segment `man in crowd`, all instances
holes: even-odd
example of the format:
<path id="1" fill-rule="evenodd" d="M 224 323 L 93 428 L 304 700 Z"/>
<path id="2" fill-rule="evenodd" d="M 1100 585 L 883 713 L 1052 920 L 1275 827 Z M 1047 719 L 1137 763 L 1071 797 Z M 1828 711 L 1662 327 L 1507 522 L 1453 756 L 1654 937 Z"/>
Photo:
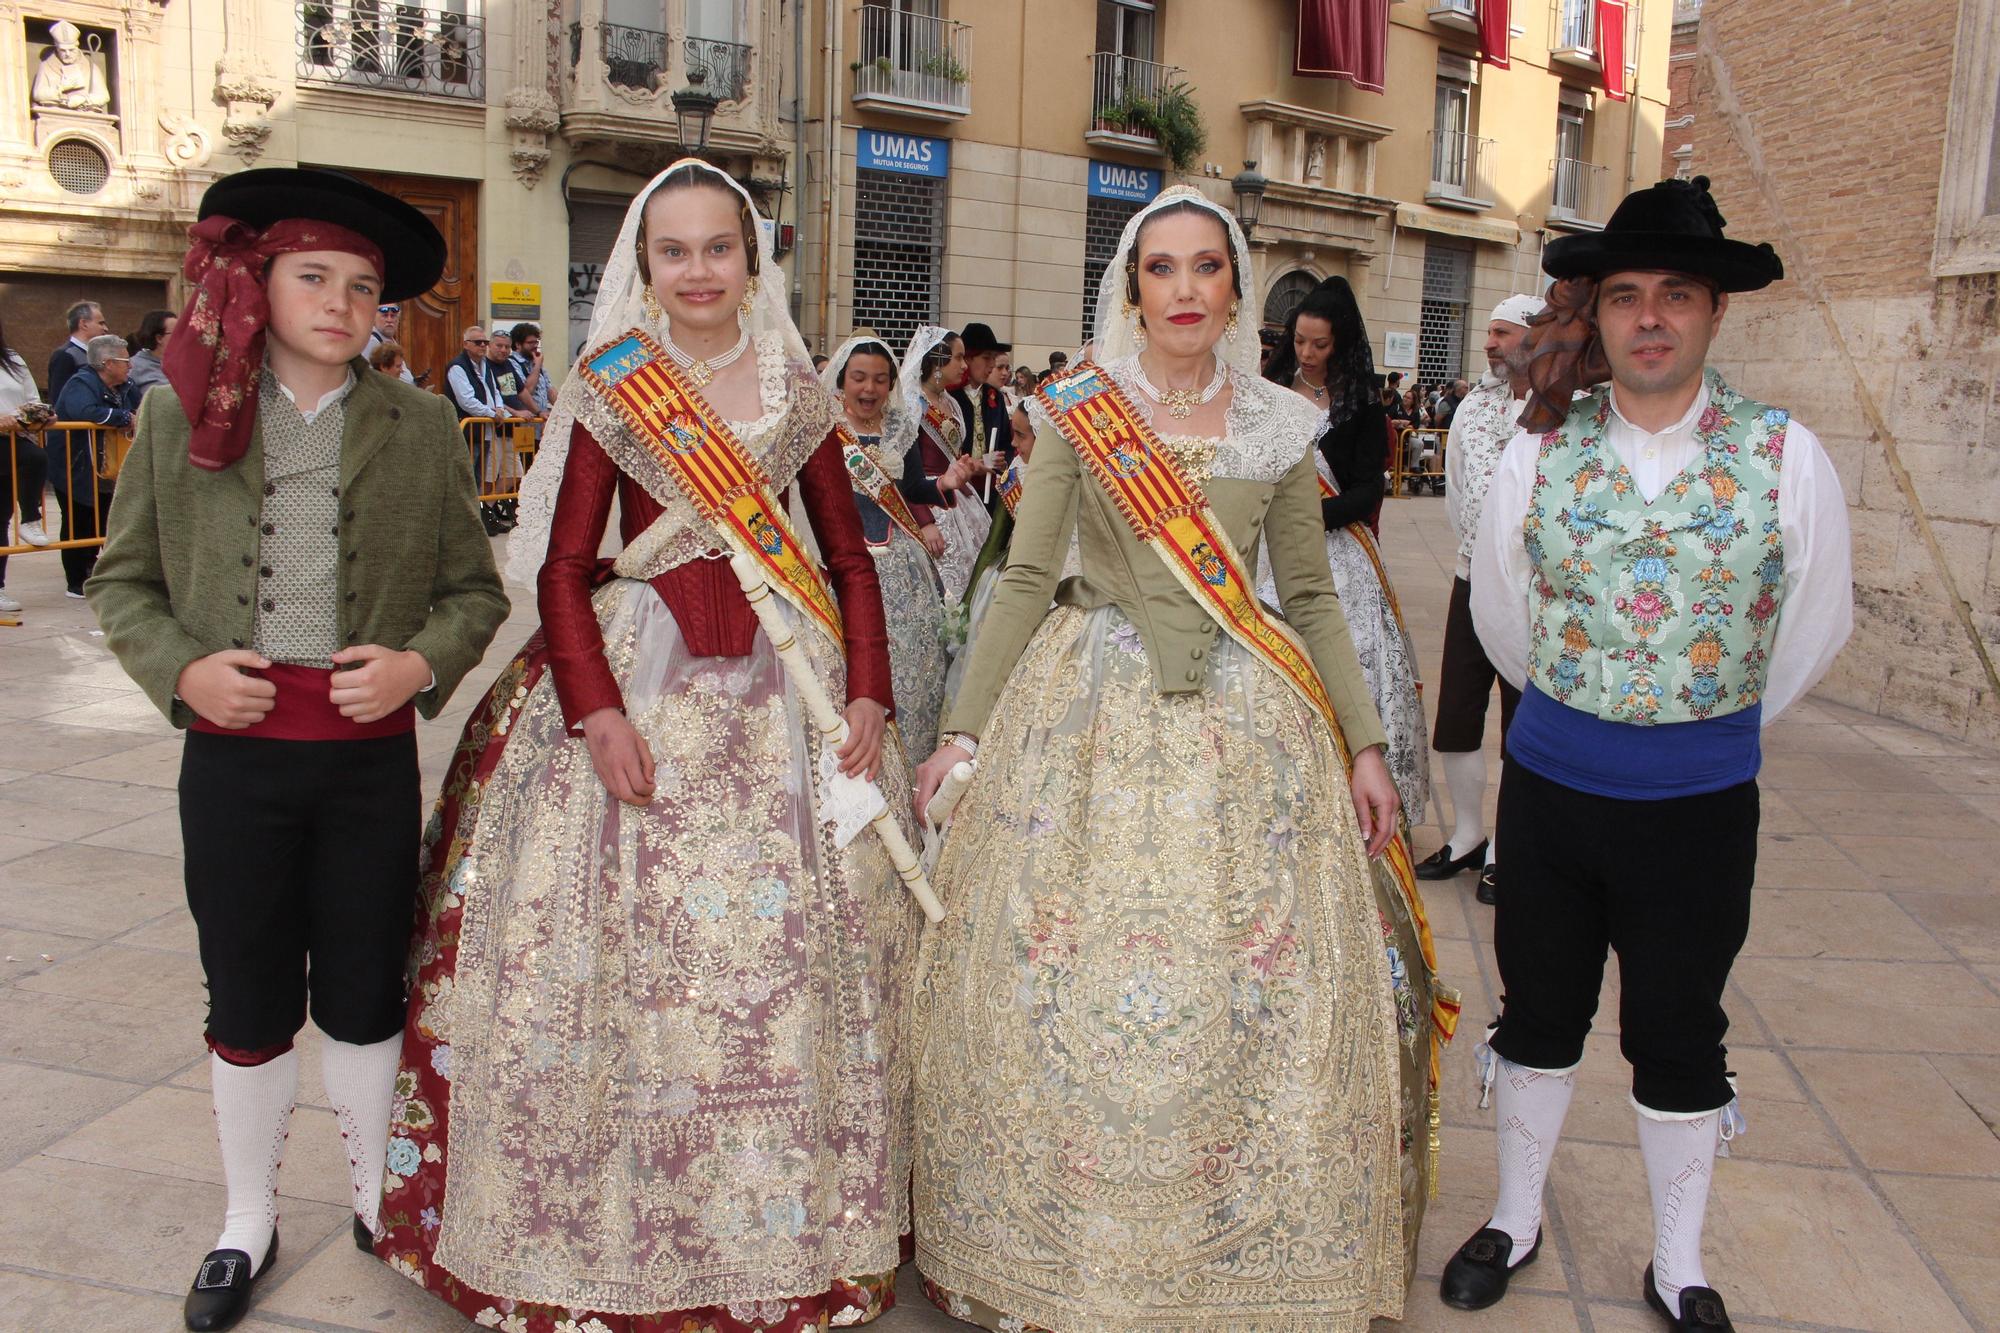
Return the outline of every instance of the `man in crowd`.
<path id="1" fill-rule="evenodd" d="M 970 432 L 967 451 L 976 458 L 984 459 L 989 467 L 1004 467 L 1012 452 L 1011 414 L 1004 393 L 993 385 L 993 371 L 999 358 L 1011 353 L 1011 344 L 999 342 L 989 326 L 980 322 L 968 323 L 961 334 L 967 370 L 966 383 L 952 394 L 958 399 Z"/>
<path id="2" fill-rule="evenodd" d="M 465 328 L 461 352 L 449 365 L 445 379 L 461 424 L 469 418 L 503 418 L 511 416 L 497 379 L 497 368 L 489 356 L 491 340 L 483 326 L 476 325 Z M 491 493 L 497 480 L 499 455 L 492 438 L 492 426 L 474 426 L 479 447 L 474 456 L 475 477 L 483 494 Z M 498 535 L 511 529 L 512 524 L 495 501 L 481 501 L 482 518 L 489 535 Z"/>
<path id="3" fill-rule="evenodd" d="M 524 322 L 514 326 L 510 333 L 514 369 L 519 381 L 519 394 L 534 416 L 547 417 L 552 402 L 551 386 L 545 369 L 541 345 L 542 335 L 538 325 Z"/>
<path id="4" fill-rule="evenodd" d="M 51 486 L 61 507 L 59 540 L 67 542 L 103 536 L 111 502 L 112 482 L 105 474 L 110 441 L 95 433 L 77 430 L 51 433 L 46 442 Z M 130 430 L 138 407 L 138 398 L 128 387 L 131 357 L 125 339 L 111 333 L 91 337 L 85 347 L 86 363 L 67 378 L 53 405 L 57 420 L 89 422 L 113 431 Z M 66 596 L 82 599 L 83 587 L 97 560 L 97 547 L 63 547 L 59 553 L 66 580 Z"/>
<path id="5" fill-rule="evenodd" d="M 1666 181 L 1627 196 L 1600 232 L 1552 241 L 1543 264 L 1557 282 L 1531 336 L 1532 397 L 1488 487 L 1472 559 L 1472 616 L 1498 673 L 1524 690 L 1509 736 L 1497 827 L 1509 868 L 1493 931 L 1503 1008 L 1483 1055 L 1497 1119 L 1498 1198 L 1489 1221 L 1448 1262 L 1440 1283 L 1445 1303 L 1478 1310 L 1503 1298 L 1512 1271 L 1534 1259 L 1542 1239 L 1543 1193 L 1599 997 L 1607 951 L 1619 957 L 1619 1031 L 1651 1199 L 1654 1243 L 1640 1294 L 1679 1333 L 1732 1329 L 1724 1303 L 1703 1272 L 1702 1231 L 1718 1146 L 1743 1128 L 1724 1042 L 1728 975 L 1747 936 L 1758 849 L 1760 730 L 1819 681 L 1852 628 L 1851 550 L 1841 482 L 1815 436 L 1783 409 L 1741 396 L 1704 362 L 1734 293 L 1758 290 L 1784 275 L 1773 249 L 1729 239 L 1705 178 Z"/>
<path id="6" fill-rule="evenodd" d="M 1528 392 L 1526 343 L 1529 321 L 1543 310 L 1543 301 L 1530 295 L 1512 295 L 1495 307 L 1489 320 L 1485 350 L 1490 368 L 1453 414 L 1445 455 L 1446 510 L 1457 538 L 1457 563 L 1449 601 L 1432 746 L 1440 754 L 1453 807 L 1454 830 L 1447 843 L 1415 869 L 1419 880 L 1442 880 L 1469 868 L 1479 868 L 1478 901 L 1492 905 L 1497 889 L 1496 851 L 1486 834 L 1483 810 L 1487 768 L 1482 748 L 1488 704 L 1497 675 L 1479 643 L 1471 618 L 1470 563 L 1484 497 L 1501 455 L 1518 430 L 1517 421 Z M 1500 682 L 1502 742 L 1520 693 L 1504 680 Z"/>
<path id="7" fill-rule="evenodd" d="M 401 308 L 399 303 L 389 302 L 377 307 L 374 323 L 364 354 L 372 357 L 377 348 L 386 342 L 391 343 L 398 341 L 399 335 Z M 409 369 L 406 358 L 400 358 L 399 376 L 403 381 L 414 385 L 416 381 Z"/>
<path id="8" fill-rule="evenodd" d="M 55 404 L 70 376 L 87 364 L 87 345 L 92 338 L 108 334 L 110 331 L 99 304 L 91 301 L 79 301 L 68 308 L 66 315 L 69 332 L 68 340 L 53 351 L 48 364 L 48 402 Z"/>

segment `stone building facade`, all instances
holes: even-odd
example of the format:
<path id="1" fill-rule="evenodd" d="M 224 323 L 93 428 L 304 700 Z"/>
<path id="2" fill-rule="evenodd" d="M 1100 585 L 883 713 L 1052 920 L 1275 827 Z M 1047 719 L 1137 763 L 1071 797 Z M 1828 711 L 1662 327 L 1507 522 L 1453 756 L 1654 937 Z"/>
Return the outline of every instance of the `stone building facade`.
<path id="1" fill-rule="evenodd" d="M 1911 0 L 1895 5 L 1825 5 L 1812 0 L 1709 0 L 1701 13 L 1697 52 L 1695 165 L 1711 178 L 1732 235 L 1773 241 L 1787 266 L 1787 281 L 1733 304 L 1716 351 L 1716 364 L 1747 393 L 1790 407 L 1826 441 L 1848 498 L 1854 539 L 1857 630 L 1824 687 L 1835 699 L 1985 745 L 2000 744 L 2000 683 L 1993 655 L 2000 619 L 2000 153 L 1996 153 L 1996 87 L 2000 87 L 2000 7 L 1985 0 Z M 1811 29 L 1812 41 L 1786 58 L 1783 77 L 1772 77 L 1770 33 Z"/>

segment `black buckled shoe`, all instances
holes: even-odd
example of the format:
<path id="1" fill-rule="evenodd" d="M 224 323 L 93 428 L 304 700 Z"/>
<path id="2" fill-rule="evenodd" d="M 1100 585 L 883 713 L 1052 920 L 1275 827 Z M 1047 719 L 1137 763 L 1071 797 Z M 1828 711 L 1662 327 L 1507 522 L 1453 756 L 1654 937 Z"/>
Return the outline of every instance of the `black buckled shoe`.
<path id="1" fill-rule="evenodd" d="M 1447 1264 L 1440 1280 L 1440 1297 L 1445 1304 L 1461 1310 L 1476 1311 L 1490 1307 L 1504 1298 L 1512 1273 L 1533 1262 L 1539 1254 L 1541 1235 L 1539 1229 L 1534 1244 L 1519 1264 L 1508 1265 L 1514 1239 L 1503 1231 L 1489 1226 L 1482 1228 L 1463 1244 Z"/>
<path id="2" fill-rule="evenodd" d="M 363 1219 L 356 1215 L 353 1222 L 353 1238 L 358 1250 L 365 1254 L 372 1254 L 374 1241 L 372 1233 Z"/>
<path id="3" fill-rule="evenodd" d="M 1728 1316 L 1722 1297 L 1712 1288 L 1695 1286 L 1682 1288 L 1679 1294 L 1679 1313 L 1671 1311 L 1655 1285 L 1653 1265 L 1648 1264 L 1644 1274 L 1644 1294 L 1647 1304 L 1669 1322 L 1669 1327 L 1677 1333 L 1734 1333 L 1734 1327 Z"/>
<path id="4" fill-rule="evenodd" d="M 1480 873 L 1475 892 L 1476 900 L 1484 905 L 1493 906 L 1497 904 L 1497 862 L 1484 865 Z"/>
<path id="5" fill-rule="evenodd" d="M 278 1237 L 275 1229 L 263 1263 L 252 1273 L 247 1253 L 234 1249 L 213 1250 L 204 1258 L 184 1302 L 184 1321 L 187 1329 L 199 1333 L 230 1328 L 246 1313 L 253 1284 L 273 1267 L 278 1249 Z"/>
<path id="6" fill-rule="evenodd" d="M 1465 870 L 1483 864 L 1488 843 L 1483 839 L 1478 845 L 1462 856 L 1453 859 L 1449 842 L 1416 866 L 1414 872 L 1418 880 L 1433 881 L 1451 878 Z"/>

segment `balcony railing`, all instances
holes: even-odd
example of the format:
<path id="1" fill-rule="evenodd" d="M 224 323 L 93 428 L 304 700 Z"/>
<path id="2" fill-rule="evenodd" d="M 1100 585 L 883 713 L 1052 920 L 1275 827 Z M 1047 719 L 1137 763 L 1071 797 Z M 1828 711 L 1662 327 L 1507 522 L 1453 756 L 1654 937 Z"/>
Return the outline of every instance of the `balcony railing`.
<path id="1" fill-rule="evenodd" d="M 1426 197 L 1429 202 L 1451 207 L 1478 211 L 1491 208 L 1495 198 L 1490 177 L 1495 142 L 1460 131 L 1431 130 L 1430 135 L 1431 178 Z"/>
<path id="2" fill-rule="evenodd" d="M 1589 228 L 1600 227 L 1607 216 L 1605 190 L 1609 172 L 1605 167 L 1577 159 L 1564 157 L 1556 159 L 1554 165 L 1550 221 Z"/>
<path id="3" fill-rule="evenodd" d="M 1557 0 L 1551 11 L 1551 27 L 1550 44 L 1552 58 L 1595 70 L 1599 68 L 1595 14 L 1595 0 Z"/>
<path id="4" fill-rule="evenodd" d="M 861 33 L 859 59 L 854 68 L 856 104 L 875 103 L 890 109 L 932 118 L 955 119 L 970 111 L 971 28 L 965 24 L 877 4 L 863 4 L 859 10 Z"/>
<path id="5" fill-rule="evenodd" d="M 377 0 L 297 0 L 297 75 L 300 81 L 474 99 L 484 98 L 484 35 L 482 15 L 437 6 Z"/>
<path id="6" fill-rule="evenodd" d="M 607 81 L 614 86 L 657 93 L 667 75 L 669 39 L 666 33 L 604 22 L 600 27 L 600 53 L 605 66 Z"/>
<path id="7" fill-rule="evenodd" d="M 1432 21 L 1445 26 L 1476 32 L 1478 28 L 1476 6 L 1476 0 L 1427 0 L 1427 15 Z"/>
<path id="8" fill-rule="evenodd" d="M 752 49 L 749 45 L 698 37 L 687 37 L 684 42 L 684 72 L 689 86 L 698 86 L 723 102 L 740 101 L 746 93 Z"/>
<path id="9" fill-rule="evenodd" d="M 1157 147 L 1158 138 L 1151 116 L 1163 92 L 1181 82 L 1185 74 L 1180 68 L 1107 52 L 1094 53 L 1092 115 L 1086 141 L 1117 146 Z"/>

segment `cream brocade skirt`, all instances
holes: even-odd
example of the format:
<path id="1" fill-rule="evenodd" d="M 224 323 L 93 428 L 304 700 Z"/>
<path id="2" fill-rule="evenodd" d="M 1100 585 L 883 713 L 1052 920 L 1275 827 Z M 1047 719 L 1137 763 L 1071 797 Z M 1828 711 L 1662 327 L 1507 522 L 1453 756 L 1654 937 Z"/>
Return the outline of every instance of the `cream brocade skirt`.
<path id="1" fill-rule="evenodd" d="M 922 945 L 912 1038 L 917 1080 L 916 1215 L 919 1266 L 947 1311 L 991 1328 L 1128 1333 L 1227 1328 L 1234 1333 L 1362 1333 L 1372 1316 L 1398 1316 L 1422 1208 L 1430 996 L 1409 914 L 1376 888 L 1331 733 L 1275 673 L 1230 639 L 1216 643 L 1202 693 L 1157 694 L 1139 633 L 1114 607 L 1052 610 L 1016 667 L 982 740 L 978 776 L 957 813 L 934 878 L 948 911 Z"/>
<path id="2" fill-rule="evenodd" d="M 909 1080 L 901 1039 L 918 923 L 909 898 L 872 833 L 839 852 L 818 823 L 811 773 L 819 743 L 761 630 L 748 658 L 692 657 L 671 614 L 647 583 L 620 578 L 595 595 L 607 653 L 632 723 L 653 748 L 657 793 L 643 810 L 615 802 L 596 777 L 585 742 L 566 733 L 549 672 L 525 696 L 471 820 L 455 975 L 443 982 L 430 1020 L 451 1048 L 450 1165 L 436 1261 L 478 1291 L 580 1310 L 645 1313 L 824 1292 L 835 1277 L 894 1270 L 907 1219 Z M 843 694 L 840 658 L 816 634 L 801 631 L 833 696 Z M 893 809 L 909 807 L 908 780 L 892 756 L 882 779 Z"/>
<path id="3" fill-rule="evenodd" d="M 981 503 L 976 492 L 957 494 L 955 505 L 933 509 L 934 520 L 946 542 L 946 553 L 937 563 L 944 590 L 946 604 L 957 605 L 966 594 L 979 553 L 984 545 L 992 524 L 991 516 Z"/>

